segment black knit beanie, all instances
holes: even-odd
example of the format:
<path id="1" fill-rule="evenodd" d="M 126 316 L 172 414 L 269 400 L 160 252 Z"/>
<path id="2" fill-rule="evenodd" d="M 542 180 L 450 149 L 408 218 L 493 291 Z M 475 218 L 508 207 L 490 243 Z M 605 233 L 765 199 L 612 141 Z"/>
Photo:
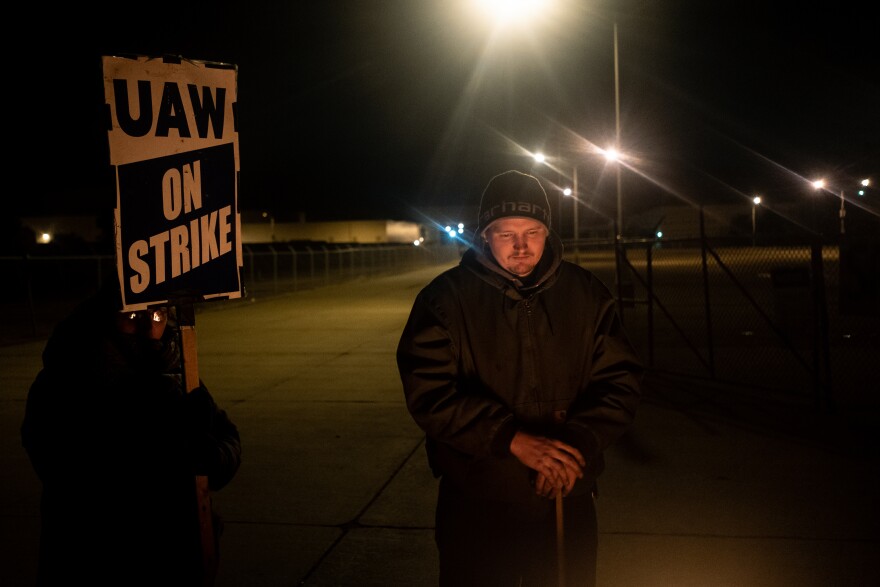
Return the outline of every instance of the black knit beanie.
<path id="1" fill-rule="evenodd" d="M 505 217 L 528 217 L 539 221 L 549 228 L 551 220 L 550 208 L 546 193 L 537 178 L 514 170 L 510 170 L 495 176 L 489 182 L 482 195 L 479 212 L 476 234 L 480 234 L 495 220 Z"/>

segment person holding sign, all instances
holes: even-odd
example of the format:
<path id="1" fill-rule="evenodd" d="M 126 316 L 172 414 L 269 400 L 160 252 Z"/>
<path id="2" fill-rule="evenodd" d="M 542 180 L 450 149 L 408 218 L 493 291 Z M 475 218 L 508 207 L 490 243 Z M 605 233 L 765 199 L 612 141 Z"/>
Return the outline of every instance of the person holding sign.
<path id="1" fill-rule="evenodd" d="M 242 458 L 239 431 L 200 380 L 197 388 L 185 394 L 181 364 L 181 348 L 173 307 L 121 312 L 121 295 L 116 283 L 86 300 L 56 326 L 43 351 L 43 366 L 30 387 L 21 432 L 23 445 L 42 484 L 41 519 L 38 584 L 139 585 L 201 585 L 205 583 L 193 476 L 206 476 L 211 491 L 222 489 L 236 476 Z M 219 535 L 219 520 L 215 518 L 215 549 Z"/>

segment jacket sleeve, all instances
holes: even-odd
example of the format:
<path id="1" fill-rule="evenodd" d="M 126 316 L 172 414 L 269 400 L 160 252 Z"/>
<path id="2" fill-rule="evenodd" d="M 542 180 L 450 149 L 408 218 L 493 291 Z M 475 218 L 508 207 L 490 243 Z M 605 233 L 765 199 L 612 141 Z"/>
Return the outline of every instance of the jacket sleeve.
<path id="1" fill-rule="evenodd" d="M 449 310 L 442 307 L 430 290 L 426 289 L 417 296 L 397 347 L 397 363 L 409 412 L 428 437 L 441 442 L 465 454 L 473 456 L 502 455 L 509 454 L 509 444 L 516 430 L 515 420 L 509 409 L 461 373 L 461 350 L 457 344 L 454 328 L 448 318 Z"/>
<path id="2" fill-rule="evenodd" d="M 184 396 L 184 440 L 190 456 L 190 462 L 195 474 L 208 476 L 210 490 L 218 490 L 226 486 L 238 471 L 241 461 L 241 444 L 238 430 L 225 411 L 219 408 L 203 383 Z"/>
<path id="3" fill-rule="evenodd" d="M 64 425 L 69 421 L 64 415 L 68 407 L 64 405 L 64 395 L 54 393 L 55 388 L 46 372 L 41 370 L 29 389 L 21 431 L 22 445 L 26 452 L 38 477 L 44 482 L 56 471 L 63 468 L 68 459 L 59 458 L 66 453 L 64 446 L 72 436 L 63 432 L 73 432 Z M 60 430 L 61 434 L 54 433 Z"/>
<path id="4" fill-rule="evenodd" d="M 561 438 L 576 447 L 589 459 L 599 455 L 619 438 L 633 422 L 641 397 L 641 382 L 644 368 L 625 332 L 613 299 L 608 295 L 603 295 L 595 326 L 592 354 L 587 360 L 590 367 L 585 386 L 579 393 L 568 411 Z"/>

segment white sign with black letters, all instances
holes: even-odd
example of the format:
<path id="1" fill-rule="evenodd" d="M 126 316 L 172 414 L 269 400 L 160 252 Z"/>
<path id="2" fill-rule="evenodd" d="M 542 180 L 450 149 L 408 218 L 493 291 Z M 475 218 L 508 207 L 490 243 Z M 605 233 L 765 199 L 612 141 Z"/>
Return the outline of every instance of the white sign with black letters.
<path id="1" fill-rule="evenodd" d="M 235 66 L 179 58 L 119 57 L 104 56 L 103 61 L 104 89 L 109 118 L 110 159 L 116 173 L 117 203 L 115 218 L 117 268 L 125 310 L 133 310 L 177 299 L 196 301 L 220 297 L 236 298 L 241 296 L 240 268 L 242 263 L 238 201 L 239 160 L 237 128 L 234 121 L 238 75 Z"/>

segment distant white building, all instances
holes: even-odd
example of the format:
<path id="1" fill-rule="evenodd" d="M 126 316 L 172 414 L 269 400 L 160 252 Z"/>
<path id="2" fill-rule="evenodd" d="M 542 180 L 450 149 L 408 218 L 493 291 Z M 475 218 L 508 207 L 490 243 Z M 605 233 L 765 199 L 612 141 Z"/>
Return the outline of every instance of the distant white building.
<path id="1" fill-rule="evenodd" d="M 411 244 L 417 241 L 427 243 L 448 242 L 450 226 L 460 233 L 471 230 L 476 222 L 478 206 L 443 206 L 439 207 L 421 207 L 416 221 L 383 219 L 373 220 L 307 221 L 304 214 L 294 221 L 278 221 L 268 212 L 256 209 L 241 210 L 239 216 L 242 244 L 305 241 L 345 244 L 381 244 L 386 243 Z M 60 236 L 77 238 L 86 243 L 112 243 L 114 239 L 112 222 L 100 223 L 95 215 L 20 217 L 22 225 L 34 232 L 36 244 L 48 244 Z"/>
<path id="2" fill-rule="evenodd" d="M 251 222 L 242 222 L 241 229 L 242 244 L 296 241 L 316 241 L 320 242 L 372 244 L 377 243 L 411 243 L 425 236 L 423 226 L 413 222 L 387 220 L 308 222 L 288 222 L 278 223 L 271 219 Z M 95 216 L 89 215 L 73 216 L 21 217 L 21 224 L 34 232 L 36 244 L 49 244 L 60 236 L 76 237 L 87 243 L 95 243 L 103 240 L 112 239 L 112 235 L 104 235 Z"/>
<path id="3" fill-rule="evenodd" d="M 241 229 L 242 244 L 296 241 L 316 241 L 334 243 L 355 243 L 364 244 L 387 243 L 412 243 L 423 236 L 421 225 L 412 222 L 385 220 L 339 221 L 311 222 L 277 222 L 270 220 L 261 222 L 243 222 Z"/>

